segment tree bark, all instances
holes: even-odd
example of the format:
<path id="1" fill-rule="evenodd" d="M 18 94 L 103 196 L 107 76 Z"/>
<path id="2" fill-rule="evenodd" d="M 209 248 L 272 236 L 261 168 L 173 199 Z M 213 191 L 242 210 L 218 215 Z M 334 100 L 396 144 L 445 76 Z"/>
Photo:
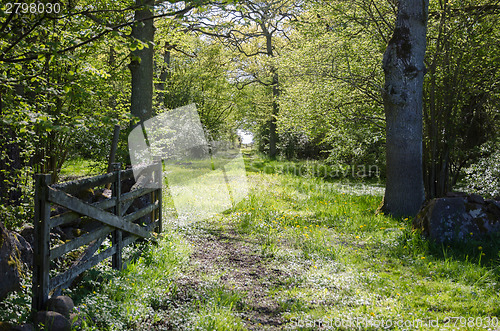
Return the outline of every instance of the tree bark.
<path id="1" fill-rule="evenodd" d="M 385 76 L 384 99 L 384 105 L 386 120 L 386 154 L 387 172 L 386 187 L 382 211 L 397 217 L 402 216 L 413 216 L 417 214 L 424 200 L 423 171 L 422 167 L 423 81 L 425 70 L 424 59 L 426 47 L 426 32 L 428 13 L 428 0 L 400 0 L 395 28 L 384 55 L 383 66 Z"/>
<path id="2" fill-rule="evenodd" d="M 132 85 L 131 98 L 131 114 L 137 116 L 142 122 L 152 117 L 153 91 L 153 46 L 155 28 L 153 22 L 154 0 L 136 0 L 136 5 L 141 6 L 135 13 L 135 20 L 137 21 L 132 28 L 132 36 L 138 40 L 147 43 L 148 47 L 137 49 L 131 52 L 132 57 L 129 66 L 131 73 L 131 81 Z"/>
<path id="3" fill-rule="evenodd" d="M 273 68 L 273 83 L 272 87 L 273 95 L 272 111 L 271 118 L 269 124 L 269 158 L 275 158 L 278 152 L 277 147 L 278 138 L 277 129 L 277 118 L 279 111 L 278 99 L 279 95 L 279 86 L 278 73 Z"/>
<path id="4" fill-rule="evenodd" d="M 159 77 L 159 81 L 156 85 L 157 97 L 157 102 L 159 107 L 165 107 L 165 88 L 166 82 L 169 77 L 170 72 L 171 68 L 171 50 L 173 46 L 166 42 L 165 44 L 163 58 L 163 63 L 159 66 L 161 66 L 161 73 Z"/>
<path id="5" fill-rule="evenodd" d="M 272 93 L 273 97 L 271 117 L 269 121 L 269 157 L 273 160 L 276 156 L 278 151 L 277 148 L 278 139 L 277 128 L 277 118 L 279 111 L 278 99 L 279 95 L 279 83 L 278 74 L 276 69 L 273 64 L 273 67 L 271 68 L 272 76 Z M 272 43 L 272 35 L 264 24 L 262 24 L 262 29 L 266 36 L 266 52 L 269 57 L 274 57 Z"/>

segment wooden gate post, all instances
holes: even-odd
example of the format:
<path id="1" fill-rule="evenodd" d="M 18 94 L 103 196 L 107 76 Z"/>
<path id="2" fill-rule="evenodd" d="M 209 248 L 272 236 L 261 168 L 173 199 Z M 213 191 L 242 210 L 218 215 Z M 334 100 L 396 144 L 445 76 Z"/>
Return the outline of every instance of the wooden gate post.
<path id="1" fill-rule="evenodd" d="M 50 245 L 50 203 L 48 200 L 48 187 L 51 183 L 51 174 L 35 174 L 35 207 L 34 230 L 34 245 L 33 249 L 34 253 L 33 276 L 32 281 L 32 314 L 42 310 L 49 296 Z"/>
<path id="2" fill-rule="evenodd" d="M 155 181 L 157 180 L 158 181 L 160 186 L 159 187 L 155 194 L 157 197 L 159 205 L 157 211 L 157 215 L 158 222 L 157 233 L 161 233 L 162 231 L 162 199 L 163 177 L 163 164 L 161 159 L 159 159 L 158 162 L 159 163 L 156 169 L 155 176 Z"/>
<path id="3" fill-rule="evenodd" d="M 117 270 L 121 270 L 123 265 L 122 262 L 122 252 L 123 244 L 122 237 L 123 235 L 121 230 L 117 229 L 113 231 L 112 238 L 112 245 L 116 247 L 116 251 L 112 258 L 112 267 Z M 116 199 L 116 205 L 114 208 L 114 214 L 121 218 L 121 165 L 120 163 L 113 163 L 112 166 L 116 174 L 116 180 L 113 184 L 113 195 Z"/>
<path id="4" fill-rule="evenodd" d="M 158 233 L 162 233 L 162 220 L 161 216 L 162 212 L 161 210 L 162 198 L 162 187 L 163 183 L 162 172 L 163 170 L 162 159 L 158 157 L 154 157 L 152 167 L 153 171 L 153 178 L 152 182 L 159 185 L 159 186 L 155 191 L 151 192 L 151 202 L 155 202 L 157 199 L 159 204 L 158 208 L 151 213 L 151 218 L 152 216 L 151 222 L 158 221 L 158 225 L 154 230 Z"/>

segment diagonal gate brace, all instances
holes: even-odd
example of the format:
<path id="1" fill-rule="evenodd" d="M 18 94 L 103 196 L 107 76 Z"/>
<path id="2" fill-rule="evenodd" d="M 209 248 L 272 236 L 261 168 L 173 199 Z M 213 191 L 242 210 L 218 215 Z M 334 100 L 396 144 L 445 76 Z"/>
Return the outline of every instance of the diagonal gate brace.
<path id="1" fill-rule="evenodd" d="M 98 221 L 140 237 L 145 238 L 149 238 L 150 233 L 136 224 L 124 221 L 123 219 L 106 211 L 85 203 L 78 199 L 64 192 L 49 187 L 48 199 L 53 202 L 80 214 L 90 217 Z"/>

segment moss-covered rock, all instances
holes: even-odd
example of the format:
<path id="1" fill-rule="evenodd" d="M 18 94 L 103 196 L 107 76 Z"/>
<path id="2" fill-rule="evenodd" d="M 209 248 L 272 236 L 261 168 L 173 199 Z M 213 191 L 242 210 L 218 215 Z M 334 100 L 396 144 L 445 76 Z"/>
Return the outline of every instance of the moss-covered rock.
<path id="1" fill-rule="evenodd" d="M 15 246 L 12 242 L 12 240 L 8 230 L 4 226 L 2 222 L 0 222 L 0 296 L 0 300 L 2 300 L 12 291 L 19 289 L 20 283 L 20 275 L 22 268 L 22 263 L 20 259 L 20 254 L 15 253 Z"/>
<path id="2" fill-rule="evenodd" d="M 413 224 L 415 228 L 420 229 L 429 237 L 438 243 L 451 242 L 465 242 L 473 239 L 477 240 L 489 237 L 500 232 L 500 202 L 493 200 L 484 200 L 481 196 L 475 195 L 461 196 L 447 197 L 430 200 L 420 211 L 414 220 Z"/>

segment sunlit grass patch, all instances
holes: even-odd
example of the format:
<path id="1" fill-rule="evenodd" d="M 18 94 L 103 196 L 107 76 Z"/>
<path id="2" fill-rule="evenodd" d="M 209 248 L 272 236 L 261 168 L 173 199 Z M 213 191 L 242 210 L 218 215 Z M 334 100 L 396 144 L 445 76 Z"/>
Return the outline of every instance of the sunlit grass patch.
<path id="1" fill-rule="evenodd" d="M 274 239 L 274 258 L 284 262 L 292 260 L 300 265 L 300 282 L 290 282 L 272 292 L 282 307 L 284 317 L 289 321 L 309 313 L 317 317 L 329 316 L 333 318 L 390 318 L 395 319 L 428 318 L 442 318 L 451 313 L 473 316 L 496 316 L 500 297 L 494 292 L 498 287 L 498 269 L 482 267 L 476 257 L 482 253 L 476 248 L 474 260 L 453 260 L 436 253 L 436 248 L 411 227 L 411 219 L 396 219 L 375 213 L 381 202 L 381 192 L 376 185 L 373 191 L 366 185 L 324 185 L 322 179 L 261 173 L 250 175 L 254 184 L 251 197 L 239 207 L 245 212 L 237 216 L 246 236 L 266 239 L 258 241 L 267 248 Z"/>
<path id="2" fill-rule="evenodd" d="M 67 160 L 63 165 L 60 172 L 60 177 L 63 179 L 70 179 L 74 177 L 81 177 L 94 175 L 99 174 L 106 172 L 107 164 L 102 162 L 99 162 L 87 159 L 79 158 L 80 157 Z"/>
<path id="3" fill-rule="evenodd" d="M 206 290 L 202 297 L 195 304 L 197 308 L 197 311 L 193 318 L 193 329 L 206 330 L 245 330 L 241 318 L 236 315 L 234 311 L 235 310 L 241 307 L 242 296 L 240 293 L 233 291 L 229 291 L 221 287 L 214 287 Z"/>
<path id="4" fill-rule="evenodd" d="M 145 244 L 140 244 L 134 248 L 142 251 L 139 257 L 128 264 L 126 269 L 119 272 L 111 269 L 105 265 L 101 265 L 87 273 L 83 281 L 78 288 L 70 292 L 85 323 L 85 328 L 101 330 L 114 330 L 133 329 L 145 323 L 153 323 L 159 319 L 156 311 L 159 307 L 168 306 L 175 294 L 174 280 L 178 277 L 181 271 L 181 266 L 186 264 L 192 248 L 178 235 L 171 232 L 165 232 L 155 243 L 150 241 Z"/>

